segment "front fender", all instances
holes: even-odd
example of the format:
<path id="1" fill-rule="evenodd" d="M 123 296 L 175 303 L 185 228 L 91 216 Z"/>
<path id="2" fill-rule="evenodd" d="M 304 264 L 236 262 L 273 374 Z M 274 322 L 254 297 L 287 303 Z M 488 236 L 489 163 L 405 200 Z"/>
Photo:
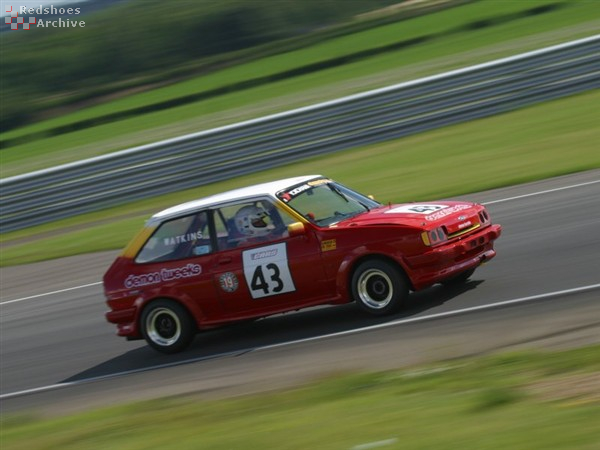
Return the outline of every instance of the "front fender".
<path id="1" fill-rule="evenodd" d="M 392 262 L 398 266 L 404 273 L 407 277 L 412 289 L 412 283 L 410 279 L 408 266 L 402 254 L 396 248 L 386 245 L 379 245 L 377 246 L 361 246 L 354 249 L 345 256 L 340 265 L 336 277 L 336 288 L 338 296 L 342 298 L 351 299 L 351 293 L 350 284 L 354 268 L 363 261 L 370 258 L 377 258 Z"/>

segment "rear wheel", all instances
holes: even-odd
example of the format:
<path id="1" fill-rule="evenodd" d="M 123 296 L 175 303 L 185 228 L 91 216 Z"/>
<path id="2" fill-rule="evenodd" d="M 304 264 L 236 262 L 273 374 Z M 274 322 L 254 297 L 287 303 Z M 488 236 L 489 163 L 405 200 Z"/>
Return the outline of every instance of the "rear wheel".
<path id="1" fill-rule="evenodd" d="M 159 300 L 153 302 L 144 309 L 141 320 L 141 330 L 144 337 L 149 345 L 156 350 L 160 352 L 170 354 L 179 352 L 185 349 L 192 341 L 195 333 L 195 329 L 192 318 L 184 307 L 173 301 L 165 300 Z"/>
<path id="2" fill-rule="evenodd" d="M 475 271 L 475 268 L 473 268 L 465 271 L 450 279 L 442 281 L 441 284 L 445 286 L 456 286 L 464 283 L 472 276 Z"/>
<path id="3" fill-rule="evenodd" d="M 359 265 L 354 272 L 351 283 L 353 297 L 361 309 L 373 315 L 381 316 L 393 313 L 399 310 L 408 296 L 409 291 L 406 279 L 400 270 L 395 266 L 388 262 L 380 260 L 367 260 Z"/>

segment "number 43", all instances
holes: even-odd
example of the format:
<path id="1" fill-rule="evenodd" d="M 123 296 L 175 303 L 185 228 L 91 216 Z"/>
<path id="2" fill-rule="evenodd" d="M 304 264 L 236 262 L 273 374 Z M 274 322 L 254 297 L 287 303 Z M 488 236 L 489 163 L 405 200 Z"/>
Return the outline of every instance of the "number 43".
<path id="1" fill-rule="evenodd" d="M 265 294 L 269 294 L 270 284 L 266 281 L 264 273 L 262 267 L 264 266 L 258 265 L 253 274 L 251 282 L 251 286 L 252 290 L 262 290 Z M 280 271 L 278 266 L 273 263 L 268 263 L 265 267 L 269 273 L 270 280 L 275 283 L 275 287 L 271 288 L 273 293 L 278 293 L 282 291 L 284 287 L 284 284 L 280 277 Z"/>

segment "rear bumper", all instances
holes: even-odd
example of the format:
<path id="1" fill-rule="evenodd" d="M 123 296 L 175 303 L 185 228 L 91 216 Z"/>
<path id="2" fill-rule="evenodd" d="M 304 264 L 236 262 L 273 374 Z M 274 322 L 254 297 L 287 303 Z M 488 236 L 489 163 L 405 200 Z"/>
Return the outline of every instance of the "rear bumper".
<path id="1" fill-rule="evenodd" d="M 105 315 L 107 321 L 117 325 L 117 335 L 125 337 L 129 339 L 140 339 L 141 337 L 138 329 L 136 320 L 137 308 L 128 308 L 128 309 L 108 311 Z"/>
<path id="2" fill-rule="evenodd" d="M 492 244 L 501 235 L 502 229 L 500 225 L 492 225 L 476 233 L 465 236 L 441 246 L 432 249 L 427 253 L 406 259 L 411 271 L 411 281 L 415 290 L 419 290 L 452 277 L 492 259 L 496 254 Z"/>

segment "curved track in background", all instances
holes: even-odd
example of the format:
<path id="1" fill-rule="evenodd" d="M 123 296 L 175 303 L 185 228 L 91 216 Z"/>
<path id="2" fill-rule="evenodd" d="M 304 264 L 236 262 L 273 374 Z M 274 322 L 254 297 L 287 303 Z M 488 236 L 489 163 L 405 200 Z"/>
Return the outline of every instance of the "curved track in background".
<path id="1" fill-rule="evenodd" d="M 381 319 L 367 317 L 353 305 L 316 308 L 264 319 L 251 324 L 228 327 L 199 335 L 190 350 L 175 356 L 158 355 L 142 342 L 128 342 L 115 336 L 113 327 L 104 321 L 105 305 L 98 282 L 115 253 L 82 256 L 27 266 L 2 269 L 1 331 L 1 405 L 3 414 L 26 409 L 67 412 L 116 402 L 193 392 L 206 396 L 239 394 L 292 385 L 317 377 L 346 370 L 377 370 L 430 361 L 436 361 L 518 345 L 583 344 L 600 340 L 600 170 L 579 174 L 466 196 L 466 198 L 487 204 L 494 221 L 502 224 L 505 232 L 497 244 L 498 258 L 478 270 L 466 286 L 454 290 L 436 286 L 412 295 L 410 307 L 397 315 Z"/>

